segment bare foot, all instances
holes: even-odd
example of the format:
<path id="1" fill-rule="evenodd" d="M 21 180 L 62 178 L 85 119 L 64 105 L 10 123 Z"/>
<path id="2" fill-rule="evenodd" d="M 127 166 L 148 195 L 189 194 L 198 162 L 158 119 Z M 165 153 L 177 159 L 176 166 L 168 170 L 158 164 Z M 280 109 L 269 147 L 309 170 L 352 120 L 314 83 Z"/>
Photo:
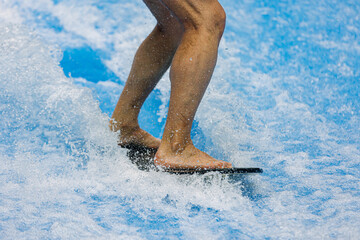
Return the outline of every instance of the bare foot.
<path id="1" fill-rule="evenodd" d="M 153 136 L 139 127 L 140 126 L 115 126 L 111 121 L 110 123 L 110 127 L 113 131 L 117 131 L 120 130 L 119 141 L 119 145 L 122 146 L 134 145 L 139 146 L 156 149 L 158 149 L 160 145 L 161 140 Z"/>
<path id="2" fill-rule="evenodd" d="M 198 170 L 207 169 L 216 169 L 231 168 L 232 164 L 224 161 L 218 160 L 201 151 L 191 144 L 190 144 L 180 151 L 165 150 L 165 148 L 160 148 L 156 153 L 154 162 L 156 166 L 165 168 L 170 169 L 200 169 Z"/>

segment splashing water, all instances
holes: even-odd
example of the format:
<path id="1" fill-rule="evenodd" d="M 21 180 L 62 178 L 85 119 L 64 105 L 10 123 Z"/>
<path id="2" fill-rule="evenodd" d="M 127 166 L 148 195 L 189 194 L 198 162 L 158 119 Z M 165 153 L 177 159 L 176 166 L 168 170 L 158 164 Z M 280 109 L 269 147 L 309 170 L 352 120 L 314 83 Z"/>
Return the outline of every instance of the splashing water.
<path id="1" fill-rule="evenodd" d="M 265 1 L 221 1 L 227 13 L 227 27 L 220 46 L 218 63 L 211 83 L 197 114 L 192 136 L 196 146 L 219 158 L 227 159 L 236 166 L 258 166 L 264 169 L 263 175 L 239 179 L 225 179 L 220 176 L 172 176 L 162 173 L 140 171 L 128 161 L 125 151 L 118 148 L 115 134 L 108 129 L 108 120 L 126 79 L 135 50 L 156 22 L 141 1 L 54 1 L 46 0 L 12 1 L 0 0 L 0 239 L 76 239 L 80 238 L 101 239 L 147 239 L 170 238 L 193 239 L 262 239 L 266 238 L 287 239 L 357 239 L 360 235 L 359 223 L 360 197 L 359 184 L 360 136 L 359 71 L 360 67 L 359 16 L 360 5 L 355 1 L 303 1 L 296 3 Z M 141 126 L 160 138 L 164 126 L 169 98 L 169 80 L 167 74 L 146 102 L 140 117 Z"/>

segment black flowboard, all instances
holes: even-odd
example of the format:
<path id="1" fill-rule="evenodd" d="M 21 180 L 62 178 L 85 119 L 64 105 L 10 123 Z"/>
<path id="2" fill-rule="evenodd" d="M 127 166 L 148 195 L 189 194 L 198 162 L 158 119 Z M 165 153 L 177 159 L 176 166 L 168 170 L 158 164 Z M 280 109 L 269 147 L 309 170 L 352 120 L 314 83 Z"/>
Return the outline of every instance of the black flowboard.
<path id="1" fill-rule="evenodd" d="M 231 174 L 229 175 L 238 174 L 248 174 L 257 173 L 261 173 L 264 171 L 260 168 L 227 168 L 225 169 L 164 169 L 163 171 L 168 173 L 180 175 L 185 174 L 198 174 L 200 175 L 208 173 Z"/>
<path id="2" fill-rule="evenodd" d="M 260 168 L 238 168 L 216 169 L 165 169 L 159 168 L 154 165 L 154 157 L 157 149 L 151 148 L 135 145 L 125 145 L 120 147 L 128 149 L 127 155 L 133 164 L 135 164 L 140 170 L 147 171 L 151 171 L 149 170 L 164 172 L 171 174 L 182 175 L 189 175 L 196 174 L 200 175 L 208 173 L 216 173 L 229 175 L 242 174 L 252 174 L 261 173 L 264 171 Z"/>
<path id="3" fill-rule="evenodd" d="M 155 172 L 157 168 L 154 164 L 154 159 L 157 149 L 153 148 L 149 148 L 137 145 L 131 144 L 127 145 L 119 145 L 123 148 L 124 148 L 128 149 L 127 156 L 133 164 L 134 164 L 141 170 L 146 171 L 155 170 Z"/>

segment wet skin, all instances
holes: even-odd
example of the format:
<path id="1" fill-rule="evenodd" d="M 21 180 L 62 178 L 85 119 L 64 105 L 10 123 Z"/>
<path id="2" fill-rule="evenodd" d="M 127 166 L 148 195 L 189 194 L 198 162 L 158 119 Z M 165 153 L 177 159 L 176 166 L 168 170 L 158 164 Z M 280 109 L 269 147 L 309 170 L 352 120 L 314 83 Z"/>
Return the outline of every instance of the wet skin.
<path id="1" fill-rule="evenodd" d="M 197 169 L 232 168 L 231 164 L 224 161 L 217 160 L 196 148 L 191 140 L 190 133 L 195 114 L 211 78 L 217 59 L 218 46 L 225 26 L 225 12 L 217 0 L 143 0 L 157 20 L 157 24 L 154 29 L 140 46 L 135 56 L 131 70 L 123 91 L 116 106 L 110 122 L 111 129 L 115 131 L 120 130 L 119 145 L 135 144 L 158 149 L 154 161 L 156 166 L 173 169 L 182 169 L 186 168 Z M 154 137 L 139 127 L 138 120 L 140 109 L 148 96 L 165 72 L 170 66 L 171 91 L 169 109 L 164 132 L 161 140 Z"/>

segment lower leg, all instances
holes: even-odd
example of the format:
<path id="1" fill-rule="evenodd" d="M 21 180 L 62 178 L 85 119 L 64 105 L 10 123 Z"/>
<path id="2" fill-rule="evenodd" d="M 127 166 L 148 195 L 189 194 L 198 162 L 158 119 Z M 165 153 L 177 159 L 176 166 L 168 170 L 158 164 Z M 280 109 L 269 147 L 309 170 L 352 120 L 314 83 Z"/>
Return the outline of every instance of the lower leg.
<path id="1" fill-rule="evenodd" d="M 223 161 L 219 161 L 194 147 L 190 137 L 190 133 L 195 114 L 212 75 L 216 62 L 219 39 L 218 35 L 201 29 L 191 29 L 185 31 L 182 41 L 174 57 L 170 73 L 171 81 L 171 95 L 168 116 L 161 144 L 159 149 L 156 155 L 155 164 L 159 166 L 170 168 L 230 168 L 231 164 Z"/>
<path id="2" fill-rule="evenodd" d="M 157 148 L 160 143 L 160 139 L 155 138 L 140 128 L 137 120 L 139 115 L 140 109 L 147 97 L 156 85 L 164 73 L 168 68 L 175 52 L 179 41 L 177 36 L 157 25 L 150 35 L 146 38 L 139 48 L 135 56 L 131 70 L 128 79 L 117 104 L 113 113 L 110 126 L 114 132 L 120 130 L 120 144 L 126 144 L 133 143 L 143 145 L 150 147 Z"/>

